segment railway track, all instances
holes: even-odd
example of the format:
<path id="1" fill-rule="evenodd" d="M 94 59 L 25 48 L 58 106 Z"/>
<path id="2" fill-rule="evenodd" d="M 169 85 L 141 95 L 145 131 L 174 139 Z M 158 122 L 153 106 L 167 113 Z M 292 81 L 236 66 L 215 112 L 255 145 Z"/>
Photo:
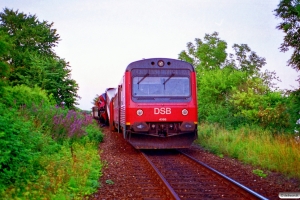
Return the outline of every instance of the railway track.
<path id="1" fill-rule="evenodd" d="M 145 150 L 141 151 L 143 156 L 152 168 L 152 177 L 156 175 L 160 180 L 160 184 L 163 183 L 162 187 L 169 198 L 176 199 L 266 199 L 266 198 L 244 186 L 199 161 L 184 153 L 177 150 Z"/>
<path id="2" fill-rule="evenodd" d="M 229 183 L 216 175 L 206 175 L 214 180 L 206 180 L 204 175 L 193 175 L 194 171 L 203 173 L 207 170 L 199 168 L 198 164 L 193 164 L 192 160 L 182 162 L 180 152 L 156 151 L 144 151 L 146 155 L 164 177 L 162 180 L 140 151 L 135 149 L 123 139 L 122 134 L 116 133 L 105 127 L 103 130 L 105 137 L 104 142 L 100 144 L 100 156 L 105 166 L 102 171 L 103 175 L 99 181 L 100 187 L 98 191 L 89 197 L 90 200 L 127 199 L 143 199 L 152 200 L 157 199 L 166 200 L 179 198 L 184 199 L 248 199 L 252 198 L 265 199 L 259 195 L 247 197 L 247 193 L 237 191 L 236 186 L 227 186 Z M 270 199 L 278 199 L 279 192 L 290 191 L 299 191 L 299 186 L 298 182 L 285 181 L 287 179 L 272 179 L 270 174 L 265 178 L 261 178 L 251 173 L 254 168 L 250 166 L 245 166 L 234 160 L 224 158 L 221 159 L 208 153 L 193 145 L 192 148 L 181 150 L 191 156 L 206 163 L 231 177 L 260 194 Z M 190 175 L 201 182 L 194 184 L 186 178 Z M 188 195 L 191 188 L 195 188 L 194 195 Z M 176 178 L 177 174 L 184 176 L 180 178 Z M 170 185 L 173 189 L 171 190 L 165 185 Z M 185 187 L 186 191 L 179 191 Z M 177 195 L 175 198 L 172 190 Z M 217 184 L 224 182 L 221 186 Z M 168 184 L 163 181 L 164 179 Z"/>

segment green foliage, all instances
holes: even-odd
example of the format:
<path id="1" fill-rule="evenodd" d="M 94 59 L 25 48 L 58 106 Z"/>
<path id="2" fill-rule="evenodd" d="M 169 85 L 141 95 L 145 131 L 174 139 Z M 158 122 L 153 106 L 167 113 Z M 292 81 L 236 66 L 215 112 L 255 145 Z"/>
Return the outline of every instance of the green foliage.
<path id="1" fill-rule="evenodd" d="M 198 133 L 198 140 L 196 142 L 213 153 L 218 155 L 223 154 L 223 155 L 235 158 L 241 161 L 267 170 L 276 171 L 290 176 L 300 178 L 300 155 L 299 142 L 291 135 L 274 135 L 271 131 L 262 129 L 261 127 L 255 126 L 245 126 L 229 131 L 216 124 L 201 123 L 203 124 L 199 124 Z M 263 173 L 256 172 L 263 176 Z"/>
<path id="2" fill-rule="evenodd" d="M 265 128 L 268 128 L 274 131 L 282 131 L 290 126 L 289 121 L 289 115 L 287 112 L 287 107 L 285 104 L 285 99 L 280 92 L 271 92 L 267 86 L 263 84 L 262 79 L 258 78 L 247 79 L 247 82 L 237 88 L 233 88 L 232 95 L 230 100 L 236 109 L 235 116 L 242 116 L 246 118 L 252 122 L 261 126 Z"/>
<path id="3" fill-rule="evenodd" d="M 255 174 L 259 176 L 259 177 L 266 178 L 267 177 L 267 173 L 266 175 L 262 170 L 258 169 L 256 169 L 252 171 L 254 175 Z"/>
<path id="4" fill-rule="evenodd" d="M 107 183 L 105 184 L 113 185 L 115 183 L 111 180 L 109 179 L 105 181 Z"/>
<path id="5" fill-rule="evenodd" d="M 184 51 L 182 51 L 179 55 L 179 59 L 189 62 L 198 68 L 202 70 L 216 69 L 220 69 L 221 66 L 224 62 L 227 56 L 226 50 L 227 46 L 226 42 L 219 39 L 218 37 L 218 33 L 214 32 L 213 34 L 209 35 L 210 34 L 205 34 L 204 41 L 198 38 L 195 39 L 196 45 L 197 46 L 193 45 L 190 41 L 187 45 L 188 49 L 188 54 Z"/>
<path id="6" fill-rule="evenodd" d="M 281 18 L 283 22 L 280 23 L 277 27 L 277 29 L 282 30 L 285 34 L 283 43 L 281 44 L 280 49 L 282 52 L 286 52 L 291 48 L 293 51 L 292 55 L 288 63 L 292 68 L 300 70 L 300 53 L 299 55 L 300 48 L 300 44 L 299 40 L 300 36 L 299 28 L 300 18 L 300 4 L 299 0 L 281 0 L 278 6 L 274 11 L 275 11 L 275 16 Z"/>
<path id="7" fill-rule="evenodd" d="M 20 67 L 28 65 L 26 58 L 29 54 L 33 53 L 37 53 L 39 55 L 49 57 L 54 57 L 55 55 L 53 47 L 57 46 L 58 42 L 60 38 L 55 29 L 52 29 L 53 23 L 49 23 L 45 21 L 40 22 L 36 15 L 28 15 L 21 12 L 12 10 L 13 9 L 4 8 L 3 12 L 0 15 L 0 29 L 7 33 L 10 37 L 14 45 L 14 51 L 11 52 L 11 64 L 15 67 Z"/>
<path id="8" fill-rule="evenodd" d="M 39 147 L 42 141 L 40 131 L 33 128 L 34 125 L 32 121 L 27 121 L 24 117 L 20 116 L 17 110 L 12 108 L 7 113 L 7 108 L 4 104 L 0 103 L 0 144 L 0 192 L 4 190 L 8 186 L 12 184 L 18 184 L 23 181 L 30 178 L 34 177 L 34 171 L 38 169 L 37 160 L 40 155 L 39 151 Z"/>
<path id="9" fill-rule="evenodd" d="M 235 53 L 227 55 L 226 50 L 227 46 L 226 42 L 218 38 L 218 33 L 206 34 L 203 41 L 195 38 L 196 44 L 188 43 L 187 46 L 188 50 L 180 53 L 178 58 L 194 64 L 197 75 L 197 80 L 199 121 L 205 121 L 213 123 L 218 123 L 227 128 L 236 128 L 248 124 L 254 124 L 278 132 L 290 129 L 290 119 L 286 103 L 286 99 L 280 92 L 276 91 L 273 81 L 277 79 L 275 72 L 266 71 L 261 73 L 261 69 L 266 63 L 265 58 L 260 57 L 245 44 L 234 44 L 233 49 Z"/>
<path id="10" fill-rule="evenodd" d="M 10 107 L 18 108 L 23 107 L 30 107 L 34 105 L 43 106 L 55 105 L 55 103 L 51 96 L 48 96 L 45 91 L 40 89 L 39 87 L 29 88 L 28 86 L 22 85 L 17 85 L 19 86 L 11 87 L 5 87 L 4 90 L 3 95 L 0 101 Z"/>
<path id="11" fill-rule="evenodd" d="M 70 151 L 69 143 L 65 142 L 57 152 L 50 154 L 42 154 L 39 160 L 39 163 L 42 167 L 42 169 L 35 172 L 37 178 L 33 181 L 31 180 L 24 183 L 22 188 L 14 186 L 12 186 L 3 193 L 1 194 L 3 198 L 8 199 L 79 199 L 83 199 L 84 197 L 93 193 L 99 188 L 99 184 L 98 180 L 101 175 L 101 169 L 103 165 L 100 161 L 96 143 L 89 142 L 84 145 L 76 142 L 72 144 L 73 152 Z"/>
<path id="12" fill-rule="evenodd" d="M 0 191 L 3 191 L 4 188 L 11 184 L 15 184 L 17 185 L 27 180 L 35 177 L 34 171 L 40 168 L 37 162 L 41 153 L 44 152 L 44 148 L 48 144 L 49 140 L 41 134 L 41 129 L 37 127 L 34 118 L 22 114 L 22 109 L 26 109 L 25 105 L 29 107 L 35 104 L 43 106 L 50 105 L 51 103 L 46 93 L 38 88 L 31 89 L 26 86 L 18 86 L 16 87 L 5 87 L 3 95 L 0 101 L 0 134 L 1 132 L 0 149 Z M 47 149 L 54 148 L 51 144 Z M 23 108 L 20 110 L 20 105 Z"/>
<path id="13" fill-rule="evenodd" d="M 277 26 L 277 29 L 282 30 L 285 34 L 283 43 L 281 44 L 280 49 L 282 52 L 286 52 L 291 49 L 293 52 L 290 59 L 288 61 L 288 65 L 297 70 L 300 70 L 300 53 L 299 55 L 300 47 L 300 40 L 299 42 L 300 34 L 299 28 L 300 18 L 300 0 L 281 0 L 278 6 L 275 10 L 275 16 L 281 18 L 282 22 Z M 290 105 L 292 109 L 290 111 L 292 118 L 292 125 L 296 121 L 300 119 L 299 100 L 295 100 L 294 97 L 297 96 L 299 97 L 300 90 L 299 85 L 297 89 L 293 92 L 292 97 L 294 103 L 297 103 L 294 105 Z M 296 120 L 295 115 L 298 115 Z M 300 77 L 298 80 L 300 84 Z"/>
<path id="14" fill-rule="evenodd" d="M 287 98 L 287 102 L 288 112 L 290 116 L 290 123 L 292 128 L 295 133 L 299 135 L 300 131 L 300 90 L 296 90 L 296 91 L 291 92 L 289 96 Z"/>
<path id="15" fill-rule="evenodd" d="M 51 199 L 59 198 L 72 199 L 78 199 L 95 192 L 99 185 L 98 181 L 102 166 L 99 158 L 98 149 L 98 143 L 103 140 L 103 135 L 94 121 L 91 116 L 81 112 L 55 107 L 44 91 L 37 87 L 32 89 L 26 86 L 18 86 L 14 87 L 5 87 L 4 97 L 0 99 L 0 196 L 6 199 L 40 199 L 44 198 Z"/>
<path id="16" fill-rule="evenodd" d="M 229 55 L 230 59 L 230 61 L 228 61 L 229 65 L 234 66 L 235 69 L 238 69 L 242 71 L 247 73 L 248 77 L 252 77 L 253 75 L 257 75 L 260 70 L 266 63 L 265 58 L 260 57 L 253 51 L 251 51 L 250 47 L 246 44 L 240 44 L 242 45 L 235 44 L 234 43 L 233 48 L 235 52 L 235 55 L 231 54 Z"/>
<path id="17" fill-rule="evenodd" d="M 60 37 L 53 28 L 53 23 L 49 23 L 46 21 L 39 21 L 35 15 L 28 15 L 21 12 L 12 10 L 5 8 L 3 12 L 0 14 L 0 68 L 7 68 L 7 63 L 10 63 L 11 73 L 8 75 L 5 70 L 4 75 L 0 74 L 1 79 L 5 74 L 5 79 L 7 79 L 10 85 L 14 86 L 23 84 L 32 87 L 37 86 L 45 90 L 48 95 L 53 95 L 57 105 L 61 105 L 63 103 L 67 108 L 74 109 L 77 104 L 76 100 L 80 98 L 77 93 L 79 87 L 75 80 L 71 79 L 71 70 L 68 62 L 58 57 L 55 53 L 53 47 L 57 46 Z M 5 43 L 1 42 L 3 38 L 10 43 Z"/>
<path id="18" fill-rule="evenodd" d="M 86 132 L 88 137 L 90 141 L 101 142 L 103 141 L 103 137 L 104 137 L 102 133 L 100 132 L 98 127 L 97 127 L 98 125 L 94 123 L 95 124 L 88 124 L 90 125 L 86 126 L 85 131 Z"/>
<path id="19" fill-rule="evenodd" d="M 5 62 L 5 58 L 9 55 L 9 51 L 11 50 L 12 46 L 12 44 L 11 44 L 8 36 L 4 32 L 0 30 L 0 95 L 1 93 L 2 88 L 5 84 L 7 79 L 7 77 L 9 73 L 9 65 Z"/>
<path id="20" fill-rule="evenodd" d="M 76 108 L 74 106 L 78 104 L 76 101 L 77 98 L 80 98 L 77 94 L 79 87 L 75 80 L 71 79 L 71 70 L 68 62 L 63 59 L 57 58 L 44 58 L 42 59 L 37 56 L 30 56 L 31 62 L 30 69 L 26 75 L 26 79 L 29 78 L 30 82 L 26 83 L 29 85 L 37 85 L 42 88 L 46 90 L 48 94 L 52 94 L 58 106 L 62 104 L 68 108 L 72 109 Z"/>
<path id="21" fill-rule="evenodd" d="M 80 97 L 77 95 L 78 85 L 71 77 L 71 70 L 68 62 L 58 57 L 53 50 L 59 40 L 59 36 L 53 28 L 53 24 L 46 21 L 40 22 L 35 15 L 26 14 L 5 8 L 0 15 L 0 196 L 6 199 L 81 199 L 85 196 L 95 192 L 99 185 L 98 181 L 102 166 L 99 157 L 97 144 L 103 140 L 103 135 L 90 115 L 80 111 L 75 111 L 76 99 Z M 55 106 L 56 105 L 63 105 L 63 107 Z"/>
<path id="22" fill-rule="evenodd" d="M 215 104 L 218 104 L 225 101 L 229 96 L 231 91 L 234 86 L 241 84 L 246 77 L 245 73 L 238 71 L 234 71 L 228 68 L 223 68 L 225 69 L 219 69 L 206 71 L 201 73 L 202 74 L 197 73 L 197 86 L 199 90 L 198 93 L 200 97 L 198 99 L 205 102 L 205 103 L 212 102 Z"/>

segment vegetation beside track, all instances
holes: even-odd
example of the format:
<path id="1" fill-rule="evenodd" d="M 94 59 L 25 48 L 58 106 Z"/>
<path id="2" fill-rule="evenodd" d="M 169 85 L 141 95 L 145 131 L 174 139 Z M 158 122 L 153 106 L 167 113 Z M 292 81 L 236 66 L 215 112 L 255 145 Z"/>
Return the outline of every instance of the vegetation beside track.
<path id="1" fill-rule="evenodd" d="M 275 82 L 279 80 L 275 72 L 265 71 L 261 71 L 266 62 L 265 58 L 259 56 L 245 44 L 234 44 L 232 54 L 227 54 L 227 43 L 219 38 L 218 32 L 210 34 L 206 34 L 203 40 L 196 38 L 195 43 L 187 42 L 187 51 L 182 51 L 179 55 L 179 59 L 184 60 L 193 64 L 197 73 L 198 106 L 199 126 L 199 138 L 197 143 L 215 153 L 221 156 L 226 155 L 267 170 L 272 170 L 281 172 L 287 175 L 300 178 L 299 168 L 300 160 L 299 142 L 300 122 L 300 90 L 289 91 L 278 89 Z"/>
<path id="2" fill-rule="evenodd" d="M 268 130 L 264 130 L 259 127 L 246 127 L 246 126 L 233 130 L 228 130 L 215 124 L 203 123 L 199 125 L 198 132 L 199 139 L 195 142 L 217 155 L 222 156 L 228 156 L 239 160 L 245 163 L 256 166 L 261 169 L 266 173 L 268 171 L 274 171 L 282 173 L 289 177 L 295 177 L 300 179 L 300 139 L 289 134 L 275 135 Z"/>
<path id="3" fill-rule="evenodd" d="M 98 145 L 102 140 L 103 136 L 97 125 L 89 115 L 76 108 L 78 96 L 77 91 L 79 87 L 75 80 L 71 79 L 71 71 L 69 63 L 55 53 L 54 48 L 61 38 L 53 27 L 53 23 L 38 20 L 36 15 L 26 14 L 13 9 L 4 8 L 0 15 L 0 193 L 1 199 L 81 199 L 85 196 L 96 191 L 98 187 L 98 180 L 101 175 L 102 164 L 99 157 Z"/>
<path id="4" fill-rule="evenodd" d="M 98 144 L 102 141 L 103 136 L 96 123 L 91 116 L 80 111 L 76 111 L 61 107 L 57 107 L 51 98 L 42 90 L 38 88 L 30 88 L 26 86 L 7 87 L 2 88 L 2 97 L 0 101 L 0 196 L 6 199 L 81 199 L 86 195 L 93 194 L 98 188 L 98 180 L 101 175 L 102 164 L 99 157 Z"/>

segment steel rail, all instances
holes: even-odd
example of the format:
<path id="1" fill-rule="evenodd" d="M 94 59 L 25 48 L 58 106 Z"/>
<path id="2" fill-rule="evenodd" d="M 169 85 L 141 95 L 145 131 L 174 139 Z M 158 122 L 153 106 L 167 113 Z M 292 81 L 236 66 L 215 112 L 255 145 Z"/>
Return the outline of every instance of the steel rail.
<path id="1" fill-rule="evenodd" d="M 247 192 L 248 195 L 250 195 L 250 197 L 253 197 L 264 200 L 268 200 L 265 197 L 257 193 L 245 186 L 232 179 L 218 171 L 210 167 L 204 163 L 198 160 L 197 160 L 189 155 L 179 150 L 177 151 L 179 152 L 195 162 L 199 164 L 208 170 L 214 172 L 216 174 L 229 182 L 234 185 L 246 192 Z"/>
<path id="2" fill-rule="evenodd" d="M 164 184 L 165 186 L 169 191 L 172 197 L 177 200 L 180 200 L 180 197 L 178 195 L 171 186 L 165 178 L 153 163 L 144 152 L 141 151 L 141 152 L 143 156 L 148 162 L 155 171 L 156 173 L 160 178 Z"/>

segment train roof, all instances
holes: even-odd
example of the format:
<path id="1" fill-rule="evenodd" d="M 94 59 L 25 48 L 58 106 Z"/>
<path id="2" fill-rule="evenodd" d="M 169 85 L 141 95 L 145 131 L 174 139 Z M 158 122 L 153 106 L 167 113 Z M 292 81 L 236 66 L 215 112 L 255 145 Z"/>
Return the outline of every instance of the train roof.
<path id="1" fill-rule="evenodd" d="M 175 59 L 165 58 L 151 58 L 149 59 L 145 59 L 136 61 L 131 63 L 127 66 L 126 71 L 131 71 L 132 69 L 139 68 L 143 68 L 162 69 L 189 69 L 190 71 L 194 71 L 194 69 L 193 65 L 187 62 Z"/>

